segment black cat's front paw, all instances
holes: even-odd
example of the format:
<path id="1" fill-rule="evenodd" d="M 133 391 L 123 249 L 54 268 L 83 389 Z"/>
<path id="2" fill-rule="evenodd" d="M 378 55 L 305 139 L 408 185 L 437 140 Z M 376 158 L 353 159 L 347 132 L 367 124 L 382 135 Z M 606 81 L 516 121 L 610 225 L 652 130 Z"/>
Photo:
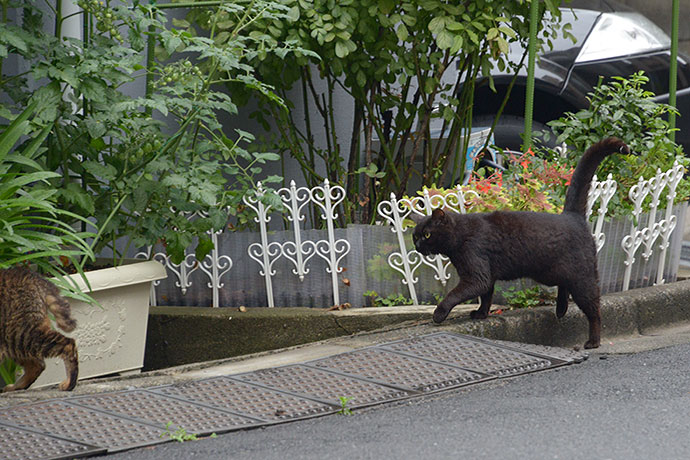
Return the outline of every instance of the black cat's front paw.
<path id="1" fill-rule="evenodd" d="M 444 321 L 450 312 L 450 309 L 448 310 L 443 309 L 442 307 L 438 306 L 435 310 L 433 314 L 433 321 L 436 323 L 440 323 Z"/>
<path id="2" fill-rule="evenodd" d="M 584 348 L 586 349 L 590 349 L 597 348 L 600 346 L 600 340 L 598 339 L 590 339 L 584 344 Z"/>
<path id="3" fill-rule="evenodd" d="M 477 309 L 478 310 L 471 311 L 470 314 L 471 319 L 486 319 L 488 316 L 488 312 Z"/>

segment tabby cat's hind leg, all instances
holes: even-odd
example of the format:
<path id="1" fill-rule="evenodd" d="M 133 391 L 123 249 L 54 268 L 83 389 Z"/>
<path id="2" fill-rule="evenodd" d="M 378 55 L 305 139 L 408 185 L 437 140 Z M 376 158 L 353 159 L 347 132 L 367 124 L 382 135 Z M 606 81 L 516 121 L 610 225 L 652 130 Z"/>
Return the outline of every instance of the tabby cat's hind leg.
<path id="1" fill-rule="evenodd" d="M 569 291 L 563 286 L 559 286 L 558 291 L 556 307 L 556 314 L 557 318 L 562 318 L 566 314 L 568 307 Z"/>
<path id="2" fill-rule="evenodd" d="M 59 384 L 58 389 L 65 391 L 70 391 L 76 386 L 78 374 L 78 355 L 75 341 L 71 338 L 67 337 L 52 329 L 43 332 L 44 334 L 42 356 L 47 357 L 60 357 L 64 362 L 66 374 L 66 379 Z"/>
<path id="3" fill-rule="evenodd" d="M 26 359 L 16 359 L 17 364 L 23 368 L 23 375 L 13 384 L 5 386 L 2 391 L 7 392 L 18 390 L 23 390 L 27 388 L 36 381 L 45 368 L 44 360 L 33 358 L 28 358 Z"/>

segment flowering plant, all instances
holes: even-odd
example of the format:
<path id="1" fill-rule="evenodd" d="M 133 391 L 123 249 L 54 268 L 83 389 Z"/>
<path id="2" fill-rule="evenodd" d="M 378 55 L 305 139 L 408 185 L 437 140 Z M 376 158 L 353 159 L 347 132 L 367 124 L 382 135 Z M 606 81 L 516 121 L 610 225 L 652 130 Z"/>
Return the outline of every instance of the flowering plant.
<path id="1" fill-rule="evenodd" d="M 519 155 L 510 152 L 507 157 L 507 171 L 496 171 L 489 175 L 482 169 L 474 172 L 468 184 L 461 187 L 468 212 L 489 212 L 497 210 L 512 210 L 559 213 L 562 209 L 566 190 L 573 172 L 571 167 L 547 161 L 537 157 L 531 149 Z M 426 189 L 430 197 L 437 195 L 447 196 L 458 192 L 456 189 L 446 189 L 433 186 Z"/>

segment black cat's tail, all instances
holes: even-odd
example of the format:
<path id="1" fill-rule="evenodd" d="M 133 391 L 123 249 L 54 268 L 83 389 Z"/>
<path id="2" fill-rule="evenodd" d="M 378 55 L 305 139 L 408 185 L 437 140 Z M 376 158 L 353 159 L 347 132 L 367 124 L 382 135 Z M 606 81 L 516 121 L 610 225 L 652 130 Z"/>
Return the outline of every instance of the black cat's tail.
<path id="1" fill-rule="evenodd" d="M 591 146 L 583 155 L 580 159 L 572 176 L 570 184 L 567 190 L 563 212 L 572 212 L 584 216 L 586 211 L 588 193 L 594 173 L 606 156 L 616 153 L 629 154 L 630 151 L 627 145 L 620 139 L 613 137 L 609 137 Z"/>

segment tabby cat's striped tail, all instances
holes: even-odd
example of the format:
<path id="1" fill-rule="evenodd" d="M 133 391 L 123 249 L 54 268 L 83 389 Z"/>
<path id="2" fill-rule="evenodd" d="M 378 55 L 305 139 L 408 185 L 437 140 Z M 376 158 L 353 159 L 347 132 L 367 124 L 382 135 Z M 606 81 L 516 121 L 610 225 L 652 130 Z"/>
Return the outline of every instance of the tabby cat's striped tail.
<path id="1" fill-rule="evenodd" d="M 47 308 L 54 316 L 58 327 L 66 332 L 71 332 L 76 328 L 77 322 L 71 316 L 71 310 L 70 305 L 66 299 L 59 295 L 53 295 L 49 294 L 44 297 L 44 301 Z"/>

